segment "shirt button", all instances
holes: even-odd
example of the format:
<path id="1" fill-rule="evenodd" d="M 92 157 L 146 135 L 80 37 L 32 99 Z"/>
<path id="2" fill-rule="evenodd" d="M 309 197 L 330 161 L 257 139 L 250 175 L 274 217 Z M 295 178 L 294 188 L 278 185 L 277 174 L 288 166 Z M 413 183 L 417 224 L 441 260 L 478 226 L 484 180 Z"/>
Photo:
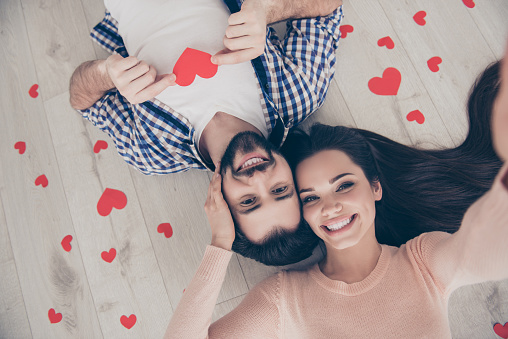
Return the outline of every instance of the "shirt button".
<path id="1" fill-rule="evenodd" d="M 268 90 L 269 90 L 270 87 L 268 83 L 265 84 L 265 89 Z"/>

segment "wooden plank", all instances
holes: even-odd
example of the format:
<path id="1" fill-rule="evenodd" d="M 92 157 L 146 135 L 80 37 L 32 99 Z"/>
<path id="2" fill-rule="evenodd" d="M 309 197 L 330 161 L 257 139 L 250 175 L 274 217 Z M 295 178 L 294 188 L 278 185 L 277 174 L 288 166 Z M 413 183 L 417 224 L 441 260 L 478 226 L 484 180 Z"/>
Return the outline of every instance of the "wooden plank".
<path id="1" fill-rule="evenodd" d="M 4 338 L 32 338 L 24 301 L 20 285 L 12 251 L 2 202 L 0 198 L 0 336 Z"/>
<path id="2" fill-rule="evenodd" d="M 420 78 L 438 111 L 444 124 L 453 137 L 456 145 L 464 139 L 468 129 L 468 122 L 465 108 L 469 90 L 477 76 L 495 58 L 476 25 L 472 24 L 468 8 L 460 1 L 450 1 L 446 2 L 430 1 L 380 0 L 385 13 L 389 18 L 403 47 L 417 71 L 416 77 Z M 442 59 L 438 72 L 432 72 L 427 65 L 427 60 L 437 56 Z M 413 17 L 419 10 L 427 13 L 425 19 L 426 23 L 423 27 L 415 23 Z M 490 5 L 486 2 L 480 3 L 478 7 L 486 7 Z"/>
<path id="3" fill-rule="evenodd" d="M 146 176 L 131 167 L 132 176 L 151 239 L 155 253 L 159 261 L 162 274 L 166 285 L 166 289 L 172 305 L 176 307 L 184 290 L 194 275 L 202 259 L 206 246 L 211 242 L 211 231 L 203 208 L 206 198 L 211 173 L 193 170 L 182 173 L 177 173 L 160 176 Z M 218 298 L 218 303 L 231 299 L 244 294 L 248 291 L 246 283 L 237 260 L 234 256 L 229 265 L 223 286 Z M 158 233 L 157 228 L 161 223 L 168 223 L 172 226 L 173 234 L 170 238 L 166 238 L 162 233 Z"/>
<path id="4" fill-rule="evenodd" d="M 88 28 L 88 31 L 91 31 L 93 27 L 103 19 L 105 11 L 104 0 L 81 0 Z M 93 42 L 93 46 L 95 53 L 97 59 L 106 59 L 110 54 L 103 48 L 97 44 Z"/>
<path id="5" fill-rule="evenodd" d="M 439 145 L 452 146 L 453 142 L 420 79 L 416 70 L 403 48 L 390 22 L 378 2 L 374 1 L 359 0 L 352 2 L 344 1 L 344 25 L 351 25 L 355 30 L 342 39 L 338 52 L 337 69 L 334 81 L 338 83 L 340 91 L 358 127 L 376 132 L 403 143 L 408 144 L 419 144 L 423 147 L 435 147 Z M 370 91 L 368 85 L 371 78 L 381 77 L 386 68 L 396 68 L 401 74 L 401 81 L 397 96 L 377 95 Z M 406 118 L 407 114 L 415 110 L 420 110 L 426 117 L 425 123 L 420 125 L 414 121 L 410 122 Z M 396 47 L 390 50 L 377 45 L 378 40 L 386 36 L 392 37 Z"/>
<path id="6" fill-rule="evenodd" d="M 449 319 L 451 331 L 454 338 L 500 338 L 493 330 L 493 326 L 497 323 L 504 325 L 508 320 L 508 280 L 494 282 L 490 282 L 462 287 L 456 291 L 450 296 L 449 307 Z"/>
<path id="7" fill-rule="evenodd" d="M 47 116 L 72 219 L 83 256 L 83 261 L 103 332 L 105 337 L 137 338 L 142 337 L 151 338 L 162 337 L 171 314 L 171 309 L 158 264 L 154 254 L 137 197 L 126 163 L 116 154 L 112 146 L 95 154 L 93 150 L 96 141 L 108 137 L 89 123 L 70 107 L 67 92 L 50 100 L 45 103 Z M 113 209 L 107 217 L 98 214 L 98 202 L 106 188 L 122 191 L 127 199 L 127 205 L 122 209 Z M 124 328 L 120 322 L 122 316 L 129 317 L 133 313 L 137 319 L 135 326 L 130 329 Z M 117 255 L 110 264 L 101 258 L 102 252 L 109 252 L 110 248 L 115 248 Z"/>
<path id="8" fill-rule="evenodd" d="M 0 27 L 2 48 L 0 52 L 0 76 L 3 80 L 0 85 L 0 152 L 2 159 L 0 166 L 0 192 L 9 236 L 28 318 L 33 336 L 37 338 L 80 337 L 102 337 L 82 263 L 78 244 L 74 243 L 72 252 L 65 252 L 60 243 L 63 237 L 74 233 L 46 120 L 41 95 L 33 100 L 28 94 L 28 89 L 37 81 L 34 63 L 32 59 L 21 5 L 19 1 L 2 1 L 0 5 Z M 52 308 L 64 317 L 59 323 L 51 324 L 47 312 Z M 46 188 L 35 185 L 36 177 L 46 174 L 49 183 Z M 26 142 L 26 153 L 21 154 L 13 147 L 17 141 Z"/>
<path id="9" fill-rule="evenodd" d="M 88 36 L 88 30 L 80 0 L 61 1 L 57 0 L 22 0 L 22 4 L 32 53 L 36 67 L 39 84 L 43 99 L 46 100 L 67 91 L 70 77 L 75 68 L 84 61 L 94 59 L 95 55 L 92 48 L 92 43 Z"/>

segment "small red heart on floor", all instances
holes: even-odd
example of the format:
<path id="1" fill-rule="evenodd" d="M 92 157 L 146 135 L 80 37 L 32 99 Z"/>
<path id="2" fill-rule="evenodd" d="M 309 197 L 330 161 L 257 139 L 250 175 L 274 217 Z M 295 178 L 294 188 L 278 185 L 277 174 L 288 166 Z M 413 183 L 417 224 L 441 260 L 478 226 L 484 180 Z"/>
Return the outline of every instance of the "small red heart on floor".
<path id="1" fill-rule="evenodd" d="M 378 40 L 378 46 L 382 47 L 385 46 L 389 49 L 393 49 L 394 47 L 394 43 L 391 37 L 387 36 Z"/>
<path id="2" fill-rule="evenodd" d="M 166 238 L 170 238 L 173 234 L 173 230 L 171 225 L 169 224 L 171 223 L 161 223 L 157 228 L 158 233 L 164 233 L 164 234 Z"/>
<path id="3" fill-rule="evenodd" d="M 380 95 L 396 95 L 399 89 L 401 81 L 401 75 L 399 71 L 395 68 L 387 68 L 383 73 L 382 78 L 376 77 L 369 80 L 368 85 L 369 89 L 375 94 Z"/>
<path id="4" fill-rule="evenodd" d="M 97 209 L 98 213 L 102 216 L 108 216 L 111 212 L 113 208 L 119 209 L 123 209 L 127 203 L 127 199 L 126 195 L 122 192 L 114 189 L 106 188 L 102 195 L 97 204 Z"/>
<path id="5" fill-rule="evenodd" d="M 39 94 L 37 91 L 39 87 L 37 84 L 33 84 L 29 90 L 29 94 L 32 98 L 36 98 Z"/>
<path id="6" fill-rule="evenodd" d="M 411 122 L 411 121 L 415 121 L 419 124 L 423 124 L 425 122 L 425 118 L 423 114 L 418 110 L 415 110 L 407 114 L 407 120 Z"/>
<path id="7" fill-rule="evenodd" d="M 14 148 L 18 150 L 19 152 L 19 154 L 24 154 L 25 150 L 26 150 L 26 146 L 25 142 L 21 141 L 15 143 Z"/>
<path id="8" fill-rule="evenodd" d="M 132 313 L 129 317 L 125 316 L 126 315 L 121 316 L 120 321 L 123 326 L 128 329 L 131 329 L 135 324 L 137 320 L 136 316 L 133 314 Z"/>
<path id="9" fill-rule="evenodd" d="M 213 77 L 217 73 L 218 65 L 216 65 L 211 62 L 211 55 L 205 52 L 190 48 L 186 48 L 177 61 L 173 69 L 173 72 L 176 76 L 176 83 L 181 86 L 189 86 L 195 79 L 196 75 L 206 79 Z"/>
<path id="10" fill-rule="evenodd" d="M 346 38 L 348 33 L 350 33 L 354 31 L 354 27 L 350 25 L 341 25 L 339 29 L 341 33 L 341 38 Z"/>
<path id="11" fill-rule="evenodd" d="M 48 186 L 48 181 L 47 177 L 43 174 L 36 178 L 35 183 L 36 186 L 41 185 L 45 188 L 46 187 Z"/>
<path id="12" fill-rule="evenodd" d="M 504 324 L 504 326 L 499 323 L 496 323 L 493 328 L 495 333 L 500 337 L 504 339 L 508 339 L 508 322 Z"/>
<path id="13" fill-rule="evenodd" d="M 474 8 L 475 6 L 475 2 L 472 0 L 463 0 L 463 2 L 466 6 L 466 7 L 470 8 Z"/>
<path id="14" fill-rule="evenodd" d="M 56 313 L 54 309 L 52 307 L 48 312 L 48 317 L 50 321 L 50 323 L 54 324 L 55 323 L 59 323 L 62 319 L 62 314 L 60 313 Z"/>
<path id="15" fill-rule="evenodd" d="M 106 141 L 102 140 L 98 140 L 95 144 L 93 149 L 95 154 L 99 153 L 102 150 L 104 150 L 108 148 L 108 143 Z"/>
<path id="16" fill-rule="evenodd" d="M 425 18 L 427 14 L 425 11 L 418 11 L 413 17 L 414 20 L 418 25 L 423 26 L 426 24 Z"/>
<path id="17" fill-rule="evenodd" d="M 103 251 L 101 254 L 102 259 L 107 262 L 110 263 L 115 259 L 116 255 L 116 249 L 114 248 L 112 248 L 108 251 Z"/>
<path id="18" fill-rule="evenodd" d="M 73 239 L 72 235 L 66 235 L 61 242 L 62 247 L 65 251 L 70 252 L 72 248 L 71 244 L 70 243 Z"/>
<path id="19" fill-rule="evenodd" d="M 440 57 L 436 56 L 437 57 L 433 57 L 427 61 L 428 66 L 431 71 L 434 72 L 438 72 L 439 70 L 439 64 L 443 63 L 442 62 L 442 60 Z"/>

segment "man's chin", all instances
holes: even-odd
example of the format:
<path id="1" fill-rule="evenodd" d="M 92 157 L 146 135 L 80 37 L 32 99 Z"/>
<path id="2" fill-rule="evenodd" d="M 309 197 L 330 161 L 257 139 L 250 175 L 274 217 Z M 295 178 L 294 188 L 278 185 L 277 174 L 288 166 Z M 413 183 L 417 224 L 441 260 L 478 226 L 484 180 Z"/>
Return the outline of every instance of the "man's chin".
<path id="1" fill-rule="evenodd" d="M 221 173 L 224 174 L 227 168 L 231 168 L 232 172 L 236 172 L 235 163 L 239 166 L 243 158 L 250 153 L 258 153 L 268 160 L 272 157 L 271 153 L 273 149 L 272 145 L 262 136 L 254 132 L 247 131 L 239 133 L 234 137 L 231 140 L 221 160 Z"/>

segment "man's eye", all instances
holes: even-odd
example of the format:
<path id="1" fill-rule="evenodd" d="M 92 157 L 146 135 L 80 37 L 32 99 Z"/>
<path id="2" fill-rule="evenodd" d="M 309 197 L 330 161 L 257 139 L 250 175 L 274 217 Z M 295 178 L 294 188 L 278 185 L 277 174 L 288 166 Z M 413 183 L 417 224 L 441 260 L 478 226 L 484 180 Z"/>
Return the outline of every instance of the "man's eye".
<path id="1" fill-rule="evenodd" d="M 287 186 L 282 186 L 284 187 L 280 187 L 273 190 L 272 191 L 273 194 L 280 194 L 286 192 L 288 188 Z"/>
<path id="2" fill-rule="evenodd" d="M 243 200 L 240 204 L 243 206 L 253 205 L 252 204 L 257 200 L 254 198 L 250 198 Z"/>

